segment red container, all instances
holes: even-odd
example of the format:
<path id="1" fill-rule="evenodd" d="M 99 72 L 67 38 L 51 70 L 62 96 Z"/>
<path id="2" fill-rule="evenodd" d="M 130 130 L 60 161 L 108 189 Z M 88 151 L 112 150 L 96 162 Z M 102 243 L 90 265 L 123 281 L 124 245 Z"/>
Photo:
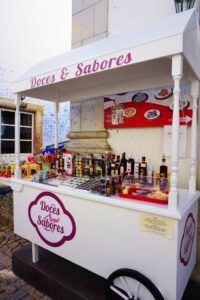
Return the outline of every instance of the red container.
<path id="1" fill-rule="evenodd" d="M 136 189 L 130 188 L 128 194 L 120 193 L 118 195 L 123 198 L 131 200 L 136 200 L 152 203 L 167 205 L 168 203 L 168 198 L 165 199 L 159 198 L 156 197 L 156 198 L 148 196 L 148 194 L 144 195 L 145 194 L 140 195 L 136 193 Z"/>

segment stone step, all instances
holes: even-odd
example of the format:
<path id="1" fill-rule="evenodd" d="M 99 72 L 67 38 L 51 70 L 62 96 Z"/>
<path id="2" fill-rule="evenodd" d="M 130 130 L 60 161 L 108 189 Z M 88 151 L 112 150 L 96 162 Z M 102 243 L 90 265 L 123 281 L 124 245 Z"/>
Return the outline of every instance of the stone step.
<path id="1" fill-rule="evenodd" d="M 73 300 L 105 300 L 105 286 L 106 280 L 103 278 L 89 271 L 46 250 L 39 248 L 39 253 L 40 259 L 38 263 L 32 263 L 31 254 L 31 246 L 28 246 L 14 252 L 12 258 L 13 272 L 20 277 L 39 290 L 55 300 L 64 300 L 68 299 Z"/>

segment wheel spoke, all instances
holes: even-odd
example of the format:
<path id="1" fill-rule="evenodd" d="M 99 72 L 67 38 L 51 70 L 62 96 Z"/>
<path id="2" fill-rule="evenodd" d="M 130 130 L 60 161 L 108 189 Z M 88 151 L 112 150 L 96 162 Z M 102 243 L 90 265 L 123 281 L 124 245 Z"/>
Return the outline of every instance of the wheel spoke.
<path id="1" fill-rule="evenodd" d="M 141 283 L 139 282 L 137 282 L 136 291 L 134 298 L 134 300 L 138 300 L 139 290 L 139 289 L 141 285 Z"/>
<path id="2" fill-rule="evenodd" d="M 114 286 L 112 285 L 111 284 L 110 289 L 113 291 L 125 300 L 129 300 L 129 297 L 128 297 L 122 293 L 122 292 L 118 290 L 119 289 Z"/>
<path id="3" fill-rule="evenodd" d="M 141 273 L 136 270 L 128 269 L 126 268 L 122 269 L 122 268 L 115 271 L 108 277 L 106 287 L 106 300 L 118 298 L 122 300 L 139 300 L 143 299 L 148 300 L 152 299 L 157 300 L 164 300 L 163 296 L 159 290 L 150 279 Z"/>
<path id="4" fill-rule="evenodd" d="M 120 279 L 125 289 L 125 290 L 127 293 L 130 299 L 131 297 L 132 299 L 132 295 L 125 280 L 124 277 L 121 276 Z"/>

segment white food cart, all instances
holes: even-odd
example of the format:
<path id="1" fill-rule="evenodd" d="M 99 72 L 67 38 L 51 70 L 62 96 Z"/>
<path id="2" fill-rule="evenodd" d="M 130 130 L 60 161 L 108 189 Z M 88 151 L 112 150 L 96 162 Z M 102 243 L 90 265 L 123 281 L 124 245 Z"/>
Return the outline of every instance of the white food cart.
<path id="1" fill-rule="evenodd" d="M 141 299 L 145 300 L 156 299 L 179 300 L 181 299 L 196 262 L 197 208 L 200 195 L 196 188 L 197 134 L 197 101 L 199 94 L 200 62 L 200 50 L 196 12 L 191 10 L 171 16 L 145 29 L 120 34 L 74 50 L 36 65 L 21 77 L 14 85 L 16 96 L 16 141 L 15 145 L 16 157 L 16 177 L 9 180 L 14 193 L 14 232 L 32 242 L 32 257 L 34 262 L 38 261 L 38 245 L 103 277 L 108 278 L 107 299 L 111 299 L 116 294 L 123 299 Z M 58 108 L 59 102 L 85 99 L 143 88 L 155 87 L 159 76 L 163 76 L 163 85 L 170 82 L 174 84 L 174 103 L 173 108 L 171 170 L 171 186 L 168 205 L 157 204 L 125 200 L 115 196 L 109 198 L 66 187 L 60 184 L 56 187 L 20 179 L 19 136 L 19 113 L 22 95 L 30 97 L 54 101 L 56 116 L 55 147 L 58 147 Z M 191 96 L 193 104 L 193 114 L 191 130 L 191 163 L 188 189 L 178 189 L 179 133 L 179 100 L 181 80 L 191 83 Z"/>

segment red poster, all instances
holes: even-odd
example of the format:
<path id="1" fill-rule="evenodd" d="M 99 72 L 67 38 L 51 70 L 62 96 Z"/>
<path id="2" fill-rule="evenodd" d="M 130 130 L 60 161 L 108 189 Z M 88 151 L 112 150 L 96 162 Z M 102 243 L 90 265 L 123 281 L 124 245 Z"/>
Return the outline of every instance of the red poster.
<path id="1" fill-rule="evenodd" d="M 105 128 L 114 128 L 137 127 L 157 127 L 172 124 L 173 106 L 173 89 L 170 87 L 166 87 L 162 88 L 140 91 L 126 93 L 114 95 L 109 96 L 104 98 L 104 124 Z M 180 125 L 191 125 L 192 115 L 192 111 L 190 107 L 189 94 L 189 85 L 182 85 L 181 88 L 180 113 Z"/>

